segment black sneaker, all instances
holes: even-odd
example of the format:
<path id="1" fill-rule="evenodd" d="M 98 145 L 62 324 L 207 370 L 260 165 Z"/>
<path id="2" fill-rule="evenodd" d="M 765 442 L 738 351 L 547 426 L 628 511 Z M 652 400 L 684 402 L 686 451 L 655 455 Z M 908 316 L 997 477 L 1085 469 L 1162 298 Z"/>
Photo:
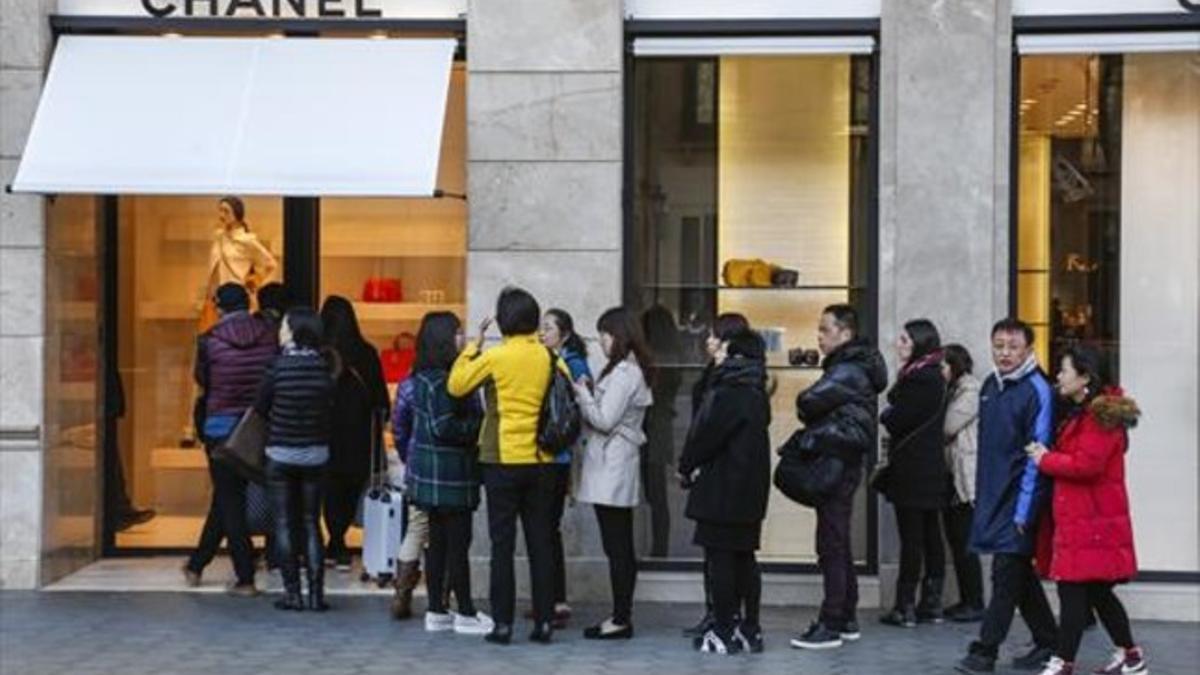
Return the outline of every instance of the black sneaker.
<path id="1" fill-rule="evenodd" d="M 764 640 L 761 628 L 745 626 L 743 625 L 735 629 L 733 640 L 739 643 L 740 649 L 742 651 L 755 654 L 762 653 L 765 648 Z"/>
<path id="2" fill-rule="evenodd" d="M 705 614 L 703 618 L 696 624 L 688 628 L 683 629 L 683 636 L 691 638 L 700 638 L 714 626 L 714 618 L 711 612 Z"/>
<path id="3" fill-rule="evenodd" d="M 496 623 L 491 632 L 484 636 L 484 641 L 494 644 L 506 645 L 510 644 L 512 637 L 512 626 L 507 624 Z"/>
<path id="4" fill-rule="evenodd" d="M 945 611 L 945 618 L 953 622 L 962 623 L 972 623 L 981 621 L 983 617 L 983 607 L 960 603 L 950 608 Z"/>
<path id="5" fill-rule="evenodd" d="M 716 629 L 710 629 L 704 635 L 699 637 L 694 640 L 693 645 L 698 651 L 705 653 L 711 653 L 725 655 L 733 655 L 739 653 L 742 649 L 741 643 L 737 640 L 731 638 L 727 639 L 720 636 Z"/>
<path id="6" fill-rule="evenodd" d="M 843 641 L 851 642 L 859 640 L 861 637 L 861 633 L 859 625 L 856 620 L 850 620 L 844 623 L 839 633 L 840 636 Z"/>
<path id="7" fill-rule="evenodd" d="M 1035 646 L 1030 651 L 1023 655 L 1018 656 L 1013 659 L 1012 666 L 1017 669 L 1033 671 L 1042 668 L 1046 663 L 1054 654 L 1053 648 L 1047 647 Z"/>
<path id="8" fill-rule="evenodd" d="M 971 652 L 964 658 L 956 664 L 955 669 L 961 673 L 990 673 L 995 671 L 995 658 L 975 652 Z"/>
<path id="9" fill-rule="evenodd" d="M 903 608 L 897 608 L 881 616 L 879 620 L 882 624 L 898 627 L 909 628 L 914 628 L 917 624 L 917 617 L 915 612 L 912 607 L 907 607 Z"/>
<path id="10" fill-rule="evenodd" d="M 843 639 L 838 631 L 831 630 L 821 622 L 816 621 L 803 634 L 790 640 L 790 645 L 795 648 L 808 649 L 829 649 L 841 647 L 843 643 Z"/>
<path id="11" fill-rule="evenodd" d="M 939 607 L 935 608 L 918 608 L 916 611 L 916 617 L 917 623 L 928 624 L 940 624 L 944 622 L 945 614 L 942 608 Z"/>

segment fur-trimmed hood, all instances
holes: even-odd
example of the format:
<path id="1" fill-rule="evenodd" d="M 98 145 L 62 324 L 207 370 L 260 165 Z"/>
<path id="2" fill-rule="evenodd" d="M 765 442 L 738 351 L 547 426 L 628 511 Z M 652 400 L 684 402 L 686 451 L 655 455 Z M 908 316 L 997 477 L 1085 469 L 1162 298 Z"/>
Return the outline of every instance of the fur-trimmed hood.
<path id="1" fill-rule="evenodd" d="M 1113 387 L 1108 389 L 1093 399 L 1089 406 L 1090 411 L 1101 425 L 1107 428 L 1123 427 L 1127 429 L 1136 426 L 1141 412 L 1135 400 L 1125 395 L 1120 388 Z"/>

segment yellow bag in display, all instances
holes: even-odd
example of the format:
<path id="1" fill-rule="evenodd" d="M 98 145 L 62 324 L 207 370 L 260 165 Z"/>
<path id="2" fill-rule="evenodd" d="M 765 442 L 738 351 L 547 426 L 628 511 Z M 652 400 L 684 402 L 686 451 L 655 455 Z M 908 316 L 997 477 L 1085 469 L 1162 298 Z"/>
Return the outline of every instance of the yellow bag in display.
<path id="1" fill-rule="evenodd" d="M 770 287 L 772 283 L 772 275 L 777 267 L 761 259 L 730 259 L 723 265 L 722 278 L 725 285 L 732 287 Z"/>

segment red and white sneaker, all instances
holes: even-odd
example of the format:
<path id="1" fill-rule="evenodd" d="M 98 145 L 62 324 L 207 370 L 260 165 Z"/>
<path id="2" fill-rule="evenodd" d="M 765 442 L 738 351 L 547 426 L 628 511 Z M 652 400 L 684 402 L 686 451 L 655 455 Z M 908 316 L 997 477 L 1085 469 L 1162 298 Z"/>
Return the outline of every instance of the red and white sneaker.
<path id="1" fill-rule="evenodd" d="M 1149 670 L 1141 647 L 1133 647 L 1128 649 L 1120 648 L 1116 649 L 1107 665 L 1092 671 L 1096 675 L 1149 675 Z"/>

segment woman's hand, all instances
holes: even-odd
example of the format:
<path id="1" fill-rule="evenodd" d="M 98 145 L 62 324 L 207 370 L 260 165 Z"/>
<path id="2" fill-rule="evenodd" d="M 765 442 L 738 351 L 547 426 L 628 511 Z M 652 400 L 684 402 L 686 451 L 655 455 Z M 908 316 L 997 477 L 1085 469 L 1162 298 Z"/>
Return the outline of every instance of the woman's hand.
<path id="1" fill-rule="evenodd" d="M 486 333 L 494 321 L 494 317 L 488 316 L 481 321 L 479 328 L 479 333 L 476 339 L 476 346 L 481 351 L 486 337 Z"/>
<path id="2" fill-rule="evenodd" d="M 1033 442 L 1026 446 L 1025 451 L 1028 456 L 1035 464 L 1040 466 L 1040 464 L 1043 458 L 1049 451 L 1045 446 L 1038 442 Z"/>

